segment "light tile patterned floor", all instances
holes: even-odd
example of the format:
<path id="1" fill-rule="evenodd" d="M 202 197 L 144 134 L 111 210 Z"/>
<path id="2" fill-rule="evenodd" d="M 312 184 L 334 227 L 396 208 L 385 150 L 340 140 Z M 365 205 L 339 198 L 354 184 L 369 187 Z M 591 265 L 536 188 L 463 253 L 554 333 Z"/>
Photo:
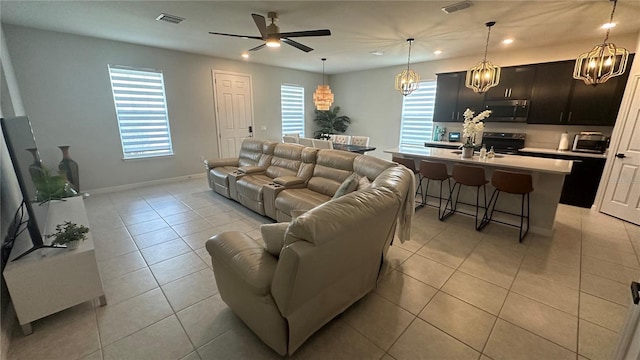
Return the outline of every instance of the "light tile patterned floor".
<path id="1" fill-rule="evenodd" d="M 491 224 L 482 232 L 473 231 L 473 219 L 458 215 L 440 223 L 433 208 L 418 209 L 414 222 L 412 241 L 390 247 L 389 267 L 379 287 L 311 337 L 292 358 L 307 359 L 584 359 L 609 359 L 624 321 L 630 300 L 628 283 L 639 278 L 640 228 L 605 215 L 563 205 L 558 211 L 555 235 L 547 238 L 530 234 L 522 245 L 517 242 L 514 230 Z M 259 224 L 272 222 L 211 191 L 202 178 L 188 181 L 88 197 L 86 204 L 108 303 L 104 308 L 90 301 L 33 323 L 34 334 L 25 337 L 15 328 L 10 350 L 10 359 L 278 359 L 221 301 L 204 244 L 211 235 L 228 230 L 240 230 L 260 242 Z"/>

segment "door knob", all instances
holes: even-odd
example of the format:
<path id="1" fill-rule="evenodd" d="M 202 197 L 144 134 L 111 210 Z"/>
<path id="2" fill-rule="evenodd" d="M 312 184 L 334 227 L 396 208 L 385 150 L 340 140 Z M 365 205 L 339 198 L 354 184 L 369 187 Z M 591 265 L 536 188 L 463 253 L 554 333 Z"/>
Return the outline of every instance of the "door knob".
<path id="1" fill-rule="evenodd" d="M 618 153 L 615 155 L 616 157 L 621 159 L 626 157 L 626 155 L 622 153 Z"/>

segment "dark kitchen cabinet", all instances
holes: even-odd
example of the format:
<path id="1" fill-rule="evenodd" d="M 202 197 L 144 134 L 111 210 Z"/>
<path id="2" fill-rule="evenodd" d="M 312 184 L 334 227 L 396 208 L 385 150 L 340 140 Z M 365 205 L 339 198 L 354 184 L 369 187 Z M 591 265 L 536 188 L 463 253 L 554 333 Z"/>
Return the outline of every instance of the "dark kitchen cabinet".
<path id="1" fill-rule="evenodd" d="M 528 120 L 529 124 L 595 125 L 608 126 L 614 126 L 629 74 L 629 70 L 622 75 L 610 79 L 606 82 L 596 86 L 586 85 L 583 81 L 573 79 L 574 60 L 541 64 L 536 65 L 537 69 L 532 93 Z M 634 57 L 632 53 L 626 68 L 630 69 Z"/>
<path id="2" fill-rule="evenodd" d="M 571 155 L 557 154 L 546 154 L 530 152 L 520 152 L 521 155 L 537 157 L 552 158 L 570 160 L 574 160 L 571 173 L 565 176 L 563 187 L 560 199 L 560 203 L 585 208 L 590 208 L 594 203 L 599 184 L 603 171 L 606 159 L 600 158 L 594 158 Z"/>
<path id="3" fill-rule="evenodd" d="M 464 120 L 463 113 L 468 108 L 476 112 L 484 110 L 484 94 L 478 94 L 465 86 L 466 72 L 456 72 L 454 73 L 445 73 L 437 75 L 436 95 L 433 122 L 461 122 Z"/>
<path id="4" fill-rule="evenodd" d="M 536 67 L 532 65 L 525 66 L 507 67 L 501 69 L 501 75 L 498 85 L 488 90 L 486 94 L 486 99 L 495 100 L 530 99 L 532 87 L 536 73 Z"/>
<path id="5" fill-rule="evenodd" d="M 625 74 L 610 79 L 604 83 L 596 86 L 586 85 L 582 80 L 574 80 L 573 88 L 573 92 L 569 101 L 568 116 L 566 124 L 573 125 L 614 125 L 621 102 L 629 73 L 628 69 Z"/>
<path id="6" fill-rule="evenodd" d="M 438 74 L 437 77 L 436 93 L 433 122 L 445 122 L 458 121 L 455 117 L 456 107 L 458 97 L 459 85 L 459 73 L 449 73 L 445 74 Z"/>
<path id="7" fill-rule="evenodd" d="M 573 83 L 573 61 L 569 62 L 566 61 L 562 62 L 556 62 L 541 64 L 538 63 L 532 90 L 529 113 L 527 122 L 531 124 L 562 124 L 568 116 L 567 105 Z"/>

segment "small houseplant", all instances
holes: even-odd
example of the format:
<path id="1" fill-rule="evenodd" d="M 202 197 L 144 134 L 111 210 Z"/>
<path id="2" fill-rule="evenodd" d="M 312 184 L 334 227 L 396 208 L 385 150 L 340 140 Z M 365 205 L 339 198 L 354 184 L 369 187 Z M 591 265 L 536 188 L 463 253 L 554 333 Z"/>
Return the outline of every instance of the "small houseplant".
<path id="1" fill-rule="evenodd" d="M 463 114 L 464 118 L 463 129 L 463 137 L 466 139 L 462 146 L 463 154 L 462 158 L 472 158 L 475 145 L 475 138 L 478 133 L 484 131 L 484 122 L 482 121 L 490 116 L 491 112 L 490 110 L 483 111 L 474 117 L 475 112 L 467 108 Z"/>
<path id="2" fill-rule="evenodd" d="M 79 246 L 80 242 L 86 240 L 86 235 L 90 229 L 84 226 L 76 224 L 69 221 L 65 221 L 64 224 L 58 224 L 56 227 L 56 231 L 54 234 L 50 234 L 44 235 L 48 238 L 54 238 L 52 245 L 67 245 L 67 249 L 75 249 Z"/>
<path id="3" fill-rule="evenodd" d="M 315 110 L 315 121 L 318 125 L 318 129 L 314 133 L 314 137 L 318 139 L 323 137 L 324 134 L 329 134 L 344 133 L 347 129 L 351 121 L 350 117 L 343 115 L 339 115 L 340 110 L 340 106 L 336 106 L 331 110 Z"/>

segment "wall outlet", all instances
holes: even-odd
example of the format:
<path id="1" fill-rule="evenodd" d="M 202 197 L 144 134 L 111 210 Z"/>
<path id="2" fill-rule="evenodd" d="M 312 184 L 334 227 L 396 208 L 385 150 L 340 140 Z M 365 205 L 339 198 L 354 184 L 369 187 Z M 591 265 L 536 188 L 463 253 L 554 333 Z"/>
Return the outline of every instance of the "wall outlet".
<path id="1" fill-rule="evenodd" d="M 261 131 L 266 131 L 267 130 L 267 126 L 263 125 L 260 127 Z"/>

